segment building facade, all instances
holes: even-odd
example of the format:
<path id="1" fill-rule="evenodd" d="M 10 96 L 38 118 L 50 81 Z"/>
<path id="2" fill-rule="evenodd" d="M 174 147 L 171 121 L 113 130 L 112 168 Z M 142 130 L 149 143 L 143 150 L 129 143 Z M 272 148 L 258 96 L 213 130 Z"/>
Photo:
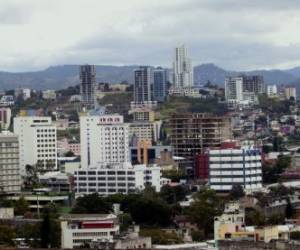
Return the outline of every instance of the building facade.
<path id="1" fill-rule="evenodd" d="M 14 118 L 14 133 L 18 135 L 19 137 L 20 158 L 21 174 L 25 176 L 25 165 L 35 165 L 39 171 L 43 172 L 46 171 L 52 171 L 57 169 L 57 142 L 56 127 L 52 123 L 51 117 L 27 116 L 19 116 Z"/>
<path id="2" fill-rule="evenodd" d="M 182 46 L 175 48 L 175 52 L 173 64 L 173 87 L 176 88 L 180 89 L 184 87 L 192 87 L 194 83 L 193 82 L 193 69 L 191 61 L 188 55 L 186 47 L 183 44 Z"/>
<path id="3" fill-rule="evenodd" d="M 162 121 L 155 121 L 151 122 L 143 121 L 139 121 L 141 122 L 136 122 L 130 123 L 129 128 L 129 132 L 130 138 L 135 137 L 139 139 L 147 139 L 156 142 L 158 141 L 160 137 L 160 133 Z"/>
<path id="4" fill-rule="evenodd" d="M 152 100 L 151 81 L 152 81 L 151 76 L 151 68 L 147 66 L 140 66 L 138 69 L 134 70 L 134 102 L 137 103 L 151 102 Z"/>
<path id="5" fill-rule="evenodd" d="M 129 125 L 123 122 L 123 116 L 119 115 L 83 115 L 80 117 L 81 159 L 81 163 L 84 168 L 95 165 L 99 163 L 114 163 L 129 162 Z"/>
<path id="6" fill-rule="evenodd" d="M 97 192 L 98 193 L 105 196 L 120 193 L 126 194 L 130 193 L 134 193 L 139 190 L 143 190 L 146 184 L 153 186 L 158 193 L 161 187 L 160 184 L 160 177 L 161 175 L 160 168 L 156 166 L 146 167 L 146 165 L 137 165 L 133 166 L 127 162 L 128 163 L 110 164 L 98 164 L 93 167 L 86 169 L 80 169 L 74 172 L 74 179 L 75 193 L 78 195 L 89 194 Z"/>
<path id="7" fill-rule="evenodd" d="M 278 93 L 277 89 L 277 85 L 268 85 L 267 88 L 267 93 L 268 97 L 277 97 Z"/>
<path id="8" fill-rule="evenodd" d="M 207 148 L 220 148 L 221 142 L 231 138 L 232 134 L 231 129 L 230 117 L 220 116 L 216 116 L 211 114 L 201 113 L 186 113 L 184 114 L 174 113 L 169 120 L 170 140 L 174 151 L 174 155 L 179 157 L 183 157 L 183 163 L 186 168 L 190 171 L 194 172 L 194 166 L 195 158 L 197 154 L 203 152 Z"/>
<path id="9" fill-rule="evenodd" d="M 218 192 L 227 192 L 231 191 L 234 185 L 238 185 L 242 186 L 245 190 L 250 192 L 255 191 L 259 191 L 262 187 L 262 173 L 261 154 L 258 149 L 246 149 L 242 148 L 240 149 L 226 149 L 208 150 L 207 154 L 209 158 L 208 162 L 209 166 L 209 182 L 210 188 L 215 190 Z"/>
<path id="10" fill-rule="evenodd" d="M 153 96 L 154 100 L 161 102 L 162 102 L 166 99 L 168 92 L 168 70 L 160 67 L 153 70 Z"/>
<path id="11" fill-rule="evenodd" d="M 284 90 L 285 98 L 288 100 L 290 100 L 292 97 L 295 101 L 297 96 L 296 92 L 296 88 L 293 86 L 288 86 L 284 88 Z"/>
<path id="12" fill-rule="evenodd" d="M 10 126 L 11 122 L 11 109 L 8 107 L 0 107 L 0 125 L 2 130 L 8 130 Z"/>
<path id="13" fill-rule="evenodd" d="M 114 237 L 119 234 L 119 223 L 116 215 L 110 214 L 68 214 L 60 217 L 61 233 L 61 247 L 64 249 L 68 249 L 79 248 L 93 241 L 113 240 Z"/>
<path id="14" fill-rule="evenodd" d="M 0 193 L 9 194 L 21 193 L 21 180 L 19 160 L 19 145 L 18 136 L 11 133 L 6 132 L 0 134 L 0 153 L 1 151 L 0 158 Z"/>
<path id="15" fill-rule="evenodd" d="M 83 65 L 81 66 L 80 67 L 80 86 L 81 100 L 84 106 L 88 108 L 93 108 L 95 104 L 96 100 L 95 99 L 96 77 L 96 67 L 93 65 Z"/>
<path id="16" fill-rule="evenodd" d="M 227 77 L 225 79 L 225 97 L 227 102 L 230 103 L 235 103 L 240 104 L 245 103 L 249 104 L 258 102 L 258 95 L 264 92 L 264 84 L 263 77 L 261 76 L 253 75 L 255 76 L 251 76 L 241 75 L 243 76 Z"/>

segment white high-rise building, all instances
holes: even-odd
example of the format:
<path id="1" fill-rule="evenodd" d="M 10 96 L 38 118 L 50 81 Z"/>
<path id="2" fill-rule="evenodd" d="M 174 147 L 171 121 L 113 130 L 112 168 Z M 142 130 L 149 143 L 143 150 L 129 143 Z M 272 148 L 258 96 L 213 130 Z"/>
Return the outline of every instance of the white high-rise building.
<path id="1" fill-rule="evenodd" d="M 264 84 L 263 77 L 261 76 L 256 75 L 250 76 L 242 75 L 240 76 L 226 77 L 225 80 L 225 96 L 226 100 L 228 103 L 237 104 L 248 104 L 257 103 L 258 101 L 258 95 L 264 93 Z"/>
<path id="2" fill-rule="evenodd" d="M 116 163 L 129 162 L 129 125 L 123 122 L 123 116 L 119 115 L 84 115 L 80 117 L 80 126 L 81 148 L 81 164 L 83 168 L 95 165 L 99 163 Z"/>
<path id="3" fill-rule="evenodd" d="M 27 116 L 20 116 L 14 118 L 14 133 L 19 136 L 20 167 L 22 176 L 26 174 L 25 167 L 27 165 L 36 165 L 39 171 L 51 171 L 57 169 L 57 143 L 56 126 L 53 125 L 51 117 Z"/>
<path id="4" fill-rule="evenodd" d="M 210 188 L 215 190 L 219 192 L 228 192 L 232 189 L 233 185 L 241 185 L 245 190 L 250 192 L 255 191 L 259 191 L 262 187 L 262 173 L 261 154 L 258 149 L 247 149 L 243 148 L 239 149 L 232 149 L 230 148 L 228 149 L 208 150 L 209 178 L 209 182 Z"/>
<path id="5" fill-rule="evenodd" d="M 277 89 L 277 85 L 268 85 L 267 88 L 267 93 L 268 97 L 276 97 L 278 93 Z"/>
<path id="6" fill-rule="evenodd" d="M 173 82 L 174 88 L 176 88 L 180 89 L 186 87 L 192 87 L 193 85 L 193 69 L 192 64 L 190 58 L 188 58 L 187 51 L 186 47 L 183 45 L 180 47 L 175 48 L 175 55 L 173 63 Z"/>

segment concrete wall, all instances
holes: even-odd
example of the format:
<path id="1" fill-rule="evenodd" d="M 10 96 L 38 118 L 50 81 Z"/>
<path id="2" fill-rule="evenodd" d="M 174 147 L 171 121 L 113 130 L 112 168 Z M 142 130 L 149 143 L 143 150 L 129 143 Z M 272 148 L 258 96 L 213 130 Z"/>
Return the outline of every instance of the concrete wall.
<path id="1" fill-rule="evenodd" d="M 267 250 L 265 249 L 274 250 L 299 250 L 300 248 L 300 242 L 296 244 L 297 243 L 279 242 L 266 243 L 262 242 L 242 241 L 219 241 L 218 244 L 219 250 L 242 250 L 240 249 L 247 250 Z"/>

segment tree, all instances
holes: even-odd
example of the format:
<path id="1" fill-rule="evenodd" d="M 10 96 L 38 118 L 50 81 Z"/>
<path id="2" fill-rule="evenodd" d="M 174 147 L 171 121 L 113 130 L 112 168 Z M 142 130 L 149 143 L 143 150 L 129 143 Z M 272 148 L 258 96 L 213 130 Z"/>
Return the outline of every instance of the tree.
<path id="1" fill-rule="evenodd" d="M 78 214 L 87 213 L 107 213 L 111 212 L 112 208 L 111 204 L 104 199 L 105 198 L 100 197 L 98 193 L 94 193 L 92 194 L 86 195 L 77 199 L 75 205 L 72 210 L 72 213 L 80 213 Z"/>
<path id="2" fill-rule="evenodd" d="M 178 244 L 183 242 L 181 238 L 180 238 L 174 233 L 169 233 L 164 231 L 160 229 L 152 228 L 154 229 L 142 229 L 140 233 L 141 236 L 146 237 L 151 237 L 153 245 L 154 244 L 160 244 L 165 245 L 174 244 Z"/>
<path id="3" fill-rule="evenodd" d="M 18 199 L 18 200 L 14 202 L 14 213 L 17 215 L 23 215 L 27 212 L 30 211 L 29 204 L 27 200 L 22 196 Z"/>
<path id="4" fill-rule="evenodd" d="M 250 226 L 252 225 L 257 226 L 261 226 L 265 225 L 265 217 L 262 213 L 257 210 L 252 208 L 249 208 L 245 210 L 245 224 Z"/>
<path id="5" fill-rule="evenodd" d="M 199 230 L 203 230 L 204 236 L 207 238 L 213 231 L 214 217 L 220 214 L 221 214 L 222 203 L 221 203 L 219 198 L 216 195 L 215 191 L 208 188 L 203 188 L 194 196 L 194 200 L 195 200 L 190 206 L 188 210 L 188 215 L 192 223 L 198 224 L 197 225 Z"/>
<path id="6" fill-rule="evenodd" d="M 287 198 L 287 203 L 285 211 L 285 216 L 287 219 L 291 219 L 295 213 L 295 211 L 291 203 L 289 198 Z"/>
<path id="7" fill-rule="evenodd" d="M 290 239 L 293 240 L 298 240 L 299 242 L 300 238 L 300 231 L 293 231 L 295 232 L 290 232 Z"/>
<path id="8" fill-rule="evenodd" d="M 13 240 L 16 236 L 16 234 L 14 228 L 10 226 L 6 225 L 0 225 L 0 245 L 6 245 L 13 246 L 14 244 Z"/>
<path id="9" fill-rule="evenodd" d="M 39 186 L 39 181 L 37 171 L 37 166 L 27 165 L 25 167 L 26 172 L 26 176 L 24 180 L 24 183 L 25 189 L 30 190 Z"/>
<path id="10" fill-rule="evenodd" d="M 74 155 L 75 154 L 71 151 L 69 151 L 65 153 L 65 157 L 73 157 Z"/>
<path id="11" fill-rule="evenodd" d="M 60 234 L 61 234 L 59 221 L 58 221 L 56 208 L 50 205 L 51 206 L 45 207 L 43 215 L 43 220 L 40 228 L 41 246 L 41 247 L 46 248 L 51 248 L 60 247 L 60 238 L 61 240 Z"/>
<path id="12" fill-rule="evenodd" d="M 159 196 L 160 194 L 161 199 L 163 199 L 166 203 L 171 204 L 173 204 L 183 200 L 185 197 L 187 193 L 187 191 L 184 187 L 179 185 L 174 187 L 168 186 L 170 185 L 166 185 L 162 187 Z"/>
<path id="13" fill-rule="evenodd" d="M 245 196 L 245 193 L 243 187 L 241 185 L 237 185 L 235 184 L 231 186 L 233 187 L 232 188 L 229 194 L 232 199 L 237 200 Z"/>

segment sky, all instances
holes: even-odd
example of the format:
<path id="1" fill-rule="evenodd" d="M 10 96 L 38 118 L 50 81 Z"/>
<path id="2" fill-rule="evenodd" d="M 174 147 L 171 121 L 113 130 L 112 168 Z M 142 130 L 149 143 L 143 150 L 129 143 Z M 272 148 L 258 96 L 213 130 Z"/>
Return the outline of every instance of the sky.
<path id="1" fill-rule="evenodd" d="M 31 71 L 43 69 L 53 65 L 74 64 L 121 65 L 150 65 L 171 67 L 175 47 L 185 43 L 194 66 L 204 63 L 213 63 L 226 69 L 235 70 L 245 70 L 279 68 L 288 68 L 300 65 L 300 0 L 294 0 L 0 0 L 0 70 L 11 71 Z"/>

